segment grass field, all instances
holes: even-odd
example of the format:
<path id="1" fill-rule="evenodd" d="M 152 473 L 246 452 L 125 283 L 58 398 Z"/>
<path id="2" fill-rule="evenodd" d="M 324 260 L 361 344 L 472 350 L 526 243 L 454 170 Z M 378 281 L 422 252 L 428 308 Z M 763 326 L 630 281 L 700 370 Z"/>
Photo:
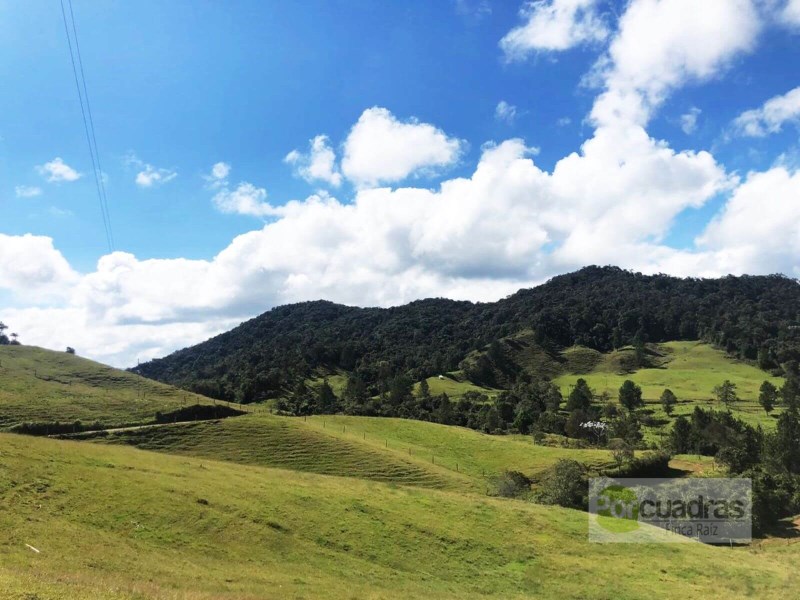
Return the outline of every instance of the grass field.
<path id="1" fill-rule="evenodd" d="M 477 488 L 477 483 L 442 466 L 433 465 L 429 461 L 371 443 L 359 437 L 345 437 L 334 431 L 310 425 L 301 418 L 280 417 L 267 414 L 253 414 L 226 420 L 179 424 L 123 431 L 91 439 L 104 443 L 132 445 L 143 449 L 222 460 L 245 464 L 283 468 L 329 475 L 346 476 L 413 486 L 469 490 Z"/>
<path id="2" fill-rule="evenodd" d="M 795 566 L 800 549 L 793 538 L 773 539 L 745 548 L 718 548 L 696 544 L 603 545 L 588 543 L 586 513 L 487 496 L 488 478 L 510 468 L 535 478 L 561 458 L 572 458 L 599 470 L 612 464 L 608 451 L 537 446 L 529 436 L 491 436 L 467 429 L 411 420 L 347 416 L 279 417 L 262 409 L 231 419 L 136 428 L 94 437 L 96 443 L 0 434 L 0 595 L 4 600 L 153 599 L 176 600 L 300 598 L 362 599 L 427 598 L 586 598 L 784 598 L 800 586 Z M 151 421 L 155 412 L 182 407 L 184 392 L 74 356 L 33 348 L 0 348 L 0 427 L 22 420 L 100 420 L 110 425 Z M 677 412 L 687 412 L 703 398 L 677 392 L 692 389 L 692 367 L 711 382 L 720 373 L 747 389 L 764 378 L 761 372 L 695 344 L 670 344 L 662 369 L 641 370 L 626 377 L 658 387 L 647 371 L 659 372 L 683 401 Z M 573 349 L 565 362 L 588 378 L 609 376 L 626 358 Z M 710 457 L 675 456 L 672 466 L 696 477 L 720 474 Z M 448 379 L 441 383 L 469 389 L 471 384 Z M 187 393 L 187 402 L 210 401 Z M 650 409 L 658 410 L 645 387 Z"/>
<path id="3" fill-rule="evenodd" d="M 721 410 L 726 408 L 713 399 L 713 388 L 727 379 L 736 384 L 740 401 L 732 409 L 733 415 L 751 424 L 768 428 L 773 427 L 780 408 L 768 416 L 758 402 L 758 390 L 763 381 L 767 380 L 780 387 L 784 380 L 774 377 L 752 365 L 732 359 L 710 345 L 698 342 L 668 342 L 658 346 L 663 352 L 663 357 L 658 359 L 659 367 L 640 369 L 630 373 L 619 372 L 625 354 L 617 353 L 601 354 L 587 349 L 573 348 L 564 353 L 582 357 L 577 361 L 572 357 L 572 364 L 582 364 L 585 368 L 579 373 L 564 374 L 554 380 L 566 397 L 579 376 L 584 378 L 597 395 L 606 390 L 616 403 L 619 388 L 627 378 L 642 386 L 646 407 L 654 417 L 670 425 L 673 419 L 679 415 L 690 415 L 696 406 Z M 679 400 L 671 419 L 666 416 L 658 400 L 665 387 L 671 389 Z M 668 430 L 664 426 L 647 429 L 647 438 L 653 442 Z"/>
<path id="4" fill-rule="evenodd" d="M 701 342 L 668 342 L 658 346 L 664 350 L 664 359 L 660 367 L 640 369 L 632 373 L 620 373 L 618 353 L 601 354 L 588 372 L 564 374 L 555 379 L 565 396 L 578 377 L 584 378 L 597 394 L 607 391 L 615 399 L 620 386 L 628 378 L 642 387 L 644 398 L 648 400 L 657 400 L 665 388 L 671 389 L 680 400 L 705 401 L 713 398 L 712 388 L 727 379 L 736 384 L 739 397 L 746 401 L 757 402 L 759 386 L 766 379 L 780 387 L 783 379 L 774 377 L 752 365 L 729 358 L 725 353 Z"/>
<path id="5" fill-rule="evenodd" d="M 479 386 L 467 380 L 461 378 L 460 373 L 449 373 L 443 375 L 442 380 L 437 376 L 427 378 L 431 395 L 437 395 L 446 393 L 451 400 L 457 400 L 466 393 L 472 391 L 486 395 L 492 399 L 501 390 Z M 414 384 L 414 392 L 418 393 L 420 383 Z"/>
<path id="6" fill-rule="evenodd" d="M 798 584 L 791 548 L 775 550 L 714 548 L 693 543 L 674 545 L 598 545 L 587 542 L 585 513 L 516 501 L 308 474 L 148 452 L 136 449 L 2 434 L 0 438 L 0 583 L 4 599 L 179 599 L 330 598 L 334 599 L 453 598 L 657 598 L 742 597 L 785 598 Z"/>
<path id="7" fill-rule="evenodd" d="M 530 436 L 491 436 L 467 429 L 404 419 L 338 416 L 282 417 L 266 414 L 254 414 L 221 421 L 180 424 L 124 431 L 92 439 L 101 443 L 128 444 L 144 449 L 197 456 L 248 464 L 286 468 L 323 474 L 350 476 L 405 485 L 486 492 L 488 479 L 506 470 L 518 470 L 534 478 L 561 458 L 578 460 L 597 470 L 610 467 L 613 461 L 608 451 L 602 450 L 573 450 L 534 445 Z"/>
<path id="8" fill-rule="evenodd" d="M 74 355 L 28 346 L 0 346 L 0 430 L 21 422 L 71 422 L 78 420 L 87 423 L 98 421 L 107 426 L 153 422 L 156 411 L 167 412 L 178 409 L 186 405 L 212 403 L 210 399 L 163 384 Z"/>
<path id="9" fill-rule="evenodd" d="M 517 470 L 534 477 L 560 459 L 569 458 L 580 461 L 595 469 L 609 467 L 612 463 L 610 452 L 603 450 L 585 449 L 575 450 L 534 445 L 532 438 L 524 436 L 498 436 L 485 434 L 465 428 L 441 425 L 427 422 L 391 418 L 338 416 L 310 416 L 307 422 L 311 425 L 344 439 L 362 439 L 376 448 L 385 447 L 425 460 L 472 477 L 495 475 L 505 470 Z"/>

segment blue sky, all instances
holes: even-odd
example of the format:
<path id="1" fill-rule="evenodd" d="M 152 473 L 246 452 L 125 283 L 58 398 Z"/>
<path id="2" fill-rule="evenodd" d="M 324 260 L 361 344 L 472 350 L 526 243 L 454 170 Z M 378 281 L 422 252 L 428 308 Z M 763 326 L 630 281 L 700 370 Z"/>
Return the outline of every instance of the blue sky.
<path id="1" fill-rule="evenodd" d="M 193 343 L 278 304 L 321 297 L 358 305 L 391 305 L 431 295 L 487 301 L 589 263 L 616 264 L 641 271 L 707 276 L 746 272 L 800 274 L 800 177 L 797 173 L 800 69 L 800 1 L 707 0 L 699 9 L 688 0 L 552 0 L 530 3 L 471 0 L 448 1 L 138 2 L 72 0 L 115 239 L 114 254 L 106 243 L 59 2 L 0 2 L 0 258 L 0 315 L 26 341 L 56 348 L 69 344 L 88 355 L 124 366 Z"/>

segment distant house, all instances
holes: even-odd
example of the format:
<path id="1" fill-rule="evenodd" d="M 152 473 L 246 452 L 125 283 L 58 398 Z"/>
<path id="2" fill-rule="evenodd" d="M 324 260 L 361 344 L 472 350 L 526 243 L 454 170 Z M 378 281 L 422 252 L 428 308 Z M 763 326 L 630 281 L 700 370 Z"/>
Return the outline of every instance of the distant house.
<path id="1" fill-rule="evenodd" d="M 440 380 L 444 380 L 445 379 L 444 375 L 440 375 L 442 374 L 438 375 L 438 379 Z"/>

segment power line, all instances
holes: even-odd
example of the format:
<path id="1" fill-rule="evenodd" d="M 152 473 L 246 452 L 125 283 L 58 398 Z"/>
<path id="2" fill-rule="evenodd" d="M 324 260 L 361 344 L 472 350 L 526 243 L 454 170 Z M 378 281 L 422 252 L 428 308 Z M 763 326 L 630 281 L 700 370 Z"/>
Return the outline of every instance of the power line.
<path id="1" fill-rule="evenodd" d="M 99 175 L 99 179 L 102 196 L 112 249 L 114 248 L 114 238 L 109 209 L 107 196 L 105 188 L 103 174 L 93 121 L 93 117 L 85 77 L 75 20 L 72 4 L 72 0 L 68 0 L 70 15 L 78 61 L 83 87 L 89 121 L 89 123 Z"/>
<path id="2" fill-rule="evenodd" d="M 84 129 L 89 150 L 103 223 L 109 250 L 113 252 L 114 248 L 113 236 L 104 185 L 102 179 L 103 175 L 100 166 L 99 156 L 89 102 L 85 79 L 78 42 L 71 0 L 68 0 L 73 29 L 73 33 L 71 37 L 64 4 L 64 0 L 60 0 L 61 9 L 71 60 L 73 73 L 79 100 Z M 75 44 L 78 55 L 78 66 L 76 66 L 75 54 L 73 51 L 72 36 L 75 40 Z M 83 94 L 81 90 L 81 80 L 83 85 Z M 86 102 L 86 110 L 84 106 L 84 95 Z M 78 73 L 80 68 L 80 80 Z M 89 115 L 87 120 L 87 110 Z"/>

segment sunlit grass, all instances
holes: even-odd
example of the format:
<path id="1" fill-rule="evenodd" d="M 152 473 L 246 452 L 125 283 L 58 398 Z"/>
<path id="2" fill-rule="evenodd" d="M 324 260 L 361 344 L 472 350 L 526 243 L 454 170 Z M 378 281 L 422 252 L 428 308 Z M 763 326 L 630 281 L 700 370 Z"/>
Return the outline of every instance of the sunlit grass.
<path id="1" fill-rule="evenodd" d="M 131 448 L 5 435 L 0 435 L 0 586 L 6 599 L 122 598 L 126 599 L 383 598 L 609 598 L 785 597 L 798 585 L 791 560 L 763 552 L 698 545 L 602 545 L 588 543 L 585 513 L 478 495 L 398 486 L 142 451 Z"/>
<path id="2" fill-rule="evenodd" d="M 166 412 L 197 403 L 213 403 L 210 399 L 157 382 L 74 355 L 28 346 L 0 346 L 0 429 L 25 421 L 52 422 L 72 422 L 78 419 L 84 423 L 99 421 L 106 426 L 152 422 L 157 411 Z"/>

